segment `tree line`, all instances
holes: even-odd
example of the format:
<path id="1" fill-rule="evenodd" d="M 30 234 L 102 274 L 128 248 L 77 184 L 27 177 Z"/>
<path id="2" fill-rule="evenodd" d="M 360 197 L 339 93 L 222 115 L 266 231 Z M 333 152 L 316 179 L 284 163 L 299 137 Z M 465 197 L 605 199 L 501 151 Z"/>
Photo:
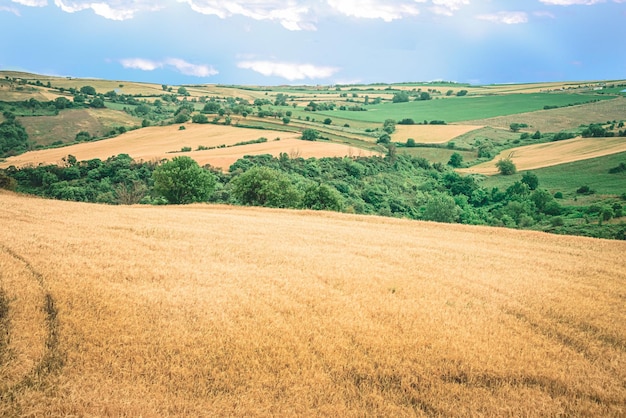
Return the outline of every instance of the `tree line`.
<path id="1" fill-rule="evenodd" d="M 209 166 L 201 167 L 189 157 L 181 156 L 159 162 L 137 162 L 124 153 L 105 160 L 78 161 L 72 156 L 66 157 L 62 165 L 44 165 L 20 168 L 11 167 L 0 172 L 0 187 L 57 199 L 113 204 L 183 204 L 197 202 L 212 202 L 239 205 L 338 211 L 349 213 L 379 215 L 431 221 L 497 226 L 618 239 L 626 239 L 626 225 L 606 222 L 625 213 L 621 203 L 609 202 L 584 206 L 568 206 L 562 203 L 562 193 L 553 194 L 540 187 L 540 181 L 534 173 L 526 172 L 520 180 L 504 190 L 482 187 L 473 177 L 461 176 L 443 164 L 433 164 L 423 158 L 391 153 L 385 157 L 329 158 L 291 158 L 286 154 L 275 157 L 269 155 L 247 156 L 237 161 L 225 173 Z"/>

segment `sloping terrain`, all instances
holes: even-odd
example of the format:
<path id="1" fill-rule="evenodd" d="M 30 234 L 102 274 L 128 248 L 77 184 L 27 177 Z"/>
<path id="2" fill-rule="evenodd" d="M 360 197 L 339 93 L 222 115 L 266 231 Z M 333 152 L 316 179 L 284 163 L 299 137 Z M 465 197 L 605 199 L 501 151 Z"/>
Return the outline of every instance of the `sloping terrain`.
<path id="1" fill-rule="evenodd" d="M 282 152 L 290 154 L 292 157 L 315 158 L 338 156 L 369 156 L 375 153 L 350 146 L 322 141 L 302 141 L 298 133 L 230 127 L 230 126 L 206 124 L 187 124 L 185 130 L 179 130 L 179 125 L 159 127 L 151 127 L 129 132 L 114 138 L 98 141 L 82 143 L 66 147 L 32 151 L 14 157 L 10 157 L 0 164 L 1 167 L 60 163 L 68 154 L 74 155 L 78 160 L 103 159 L 123 153 L 128 154 L 135 159 L 145 161 L 160 160 L 166 158 L 170 159 L 178 155 L 188 155 L 202 165 L 209 164 L 226 170 L 232 163 L 246 155 L 269 154 L 279 156 Z M 265 137 L 268 142 L 237 145 L 238 143 L 254 141 Z M 189 152 L 179 152 L 184 148 L 191 148 Z M 201 147 L 210 149 L 197 150 Z"/>
<path id="2" fill-rule="evenodd" d="M 417 222 L 370 216 L 203 205 L 161 207 L 96 205 L 44 200 L 0 192 L 0 346 L 0 416 L 427 416 L 623 416 L 626 412 L 626 322 L 624 314 L 626 275 L 626 243 L 501 229 Z"/>
<path id="3" fill-rule="evenodd" d="M 492 160 L 467 168 L 458 170 L 459 172 L 477 174 L 492 175 L 498 173 L 497 163 L 502 159 L 510 158 L 514 163 L 518 171 L 536 169 L 613 154 L 626 151 L 626 138 L 622 137 L 598 138 L 584 138 L 578 137 L 568 140 L 530 145 L 506 150 L 502 152 Z"/>
<path id="4" fill-rule="evenodd" d="M 465 124 L 472 125 L 489 126 L 499 128 L 508 129 L 512 123 L 524 123 L 528 125 L 527 131 L 534 132 L 538 130 L 543 133 L 559 131 L 578 128 L 581 125 L 586 125 L 594 123 L 604 123 L 615 120 L 620 121 L 626 117 L 626 97 L 618 97 L 612 100 L 606 100 L 582 105 L 537 111 L 471 121 L 464 121 Z"/>

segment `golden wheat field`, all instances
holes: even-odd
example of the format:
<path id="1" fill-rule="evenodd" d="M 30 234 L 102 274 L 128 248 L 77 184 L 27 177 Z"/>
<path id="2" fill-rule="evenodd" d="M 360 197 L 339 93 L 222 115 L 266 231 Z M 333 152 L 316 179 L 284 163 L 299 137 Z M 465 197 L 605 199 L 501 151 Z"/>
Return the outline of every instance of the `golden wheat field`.
<path id="1" fill-rule="evenodd" d="M 626 412 L 626 258 L 626 243 L 515 230 L 430 223 L 346 214 L 205 205 L 157 207 L 100 205 L 53 201 L 0 192 L 0 416 L 464 416 L 624 416 Z"/>
<path id="2" fill-rule="evenodd" d="M 397 125 L 396 130 L 392 136 L 392 141 L 404 143 L 410 138 L 414 139 L 416 143 L 431 144 L 438 144 L 445 143 L 457 137 L 482 127 L 474 125 L 459 125 L 452 124 L 448 125 Z"/>
<path id="3" fill-rule="evenodd" d="M 457 170 L 458 172 L 476 174 L 491 175 L 499 173 L 496 164 L 502 159 L 510 158 L 515 164 L 518 171 L 536 169 L 613 154 L 626 151 L 626 138 L 622 137 L 594 138 L 586 138 L 578 137 L 572 139 L 554 142 L 529 145 L 506 150 L 497 155 L 494 159 L 471 167 Z"/>
<path id="4" fill-rule="evenodd" d="M 117 137 L 99 141 L 82 143 L 66 147 L 33 151 L 5 159 L 0 167 L 61 163 L 62 159 L 69 154 L 74 155 L 78 160 L 103 159 L 122 153 L 129 154 L 133 159 L 147 161 L 169 159 L 179 155 L 186 155 L 194 159 L 201 165 L 207 164 L 227 170 L 232 163 L 246 155 L 270 154 L 277 156 L 284 152 L 294 157 L 315 158 L 339 156 L 370 156 L 377 153 L 356 148 L 352 146 L 321 141 L 304 141 L 299 139 L 300 133 L 250 129 L 208 124 L 187 124 L 185 130 L 179 130 L 179 126 L 152 127 L 131 131 Z M 264 136 L 268 142 L 235 146 L 236 143 L 256 140 Z M 183 147 L 189 147 L 192 151 L 180 152 Z M 215 148 L 198 151 L 198 147 Z"/>

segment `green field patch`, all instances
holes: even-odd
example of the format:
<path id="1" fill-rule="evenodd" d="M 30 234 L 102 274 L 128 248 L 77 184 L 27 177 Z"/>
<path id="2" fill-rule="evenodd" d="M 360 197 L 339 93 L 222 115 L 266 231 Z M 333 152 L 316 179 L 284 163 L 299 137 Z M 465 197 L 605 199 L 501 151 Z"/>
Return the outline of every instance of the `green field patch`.
<path id="1" fill-rule="evenodd" d="M 606 95 L 588 94 L 537 93 L 535 94 L 514 94 L 487 96 L 470 96 L 407 102 L 408 103 L 386 103 L 368 106 L 366 112 L 339 111 L 341 110 L 314 112 L 317 114 L 331 117 L 334 115 L 340 118 L 351 119 L 363 122 L 376 122 L 381 123 L 387 119 L 400 120 L 404 118 L 411 118 L 418 122 L 422 121 L 443 120 L 449 123 L 488 118 L 541 110 L 545 107 L 562 107 L 591 102 L 591 101 L 612 99 L 616 96 Z"/>
<path id="2" fill-rule="evenodd" d="M 626 153 L 623 152 L 606 156 L 584 160 L 533 170 L 540 180 L 539 188 L 544 188 L 554 193 L 559 191 L 568 197 L 576 196 L 576 190 L 583 186 L 587 186 L 597 194 L 620 195 L 626 193 L 626 172 L 610 174 L 609 170 L 626 162 Z M 505 189 L 521 179 L 523 172 L 510 176 L 489 176 L 480 184 L 486 188 L 495 187 Z"/>

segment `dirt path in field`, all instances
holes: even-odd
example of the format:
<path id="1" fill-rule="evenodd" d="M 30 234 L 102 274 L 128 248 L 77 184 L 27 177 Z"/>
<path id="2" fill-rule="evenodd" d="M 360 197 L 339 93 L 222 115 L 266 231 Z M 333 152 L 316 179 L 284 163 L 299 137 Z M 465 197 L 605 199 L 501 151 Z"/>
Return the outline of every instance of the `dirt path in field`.
<path id="1" fill-rule="evenodd" d="M 468 168 L 456 170 L 461 173 L 474 174 L 493 175 L 499 173 L 496 164 L 500 159 L 510 158 L 515 164 L 518 171 L 536 169 L 582 160 L 613 154 L 626 151 L 626 137 L 602 138 L 584 138 L 578 137 L 573 139 L 563 141 L 532 145 L 506 150 L 497 155 L 493 160 Z"/>

